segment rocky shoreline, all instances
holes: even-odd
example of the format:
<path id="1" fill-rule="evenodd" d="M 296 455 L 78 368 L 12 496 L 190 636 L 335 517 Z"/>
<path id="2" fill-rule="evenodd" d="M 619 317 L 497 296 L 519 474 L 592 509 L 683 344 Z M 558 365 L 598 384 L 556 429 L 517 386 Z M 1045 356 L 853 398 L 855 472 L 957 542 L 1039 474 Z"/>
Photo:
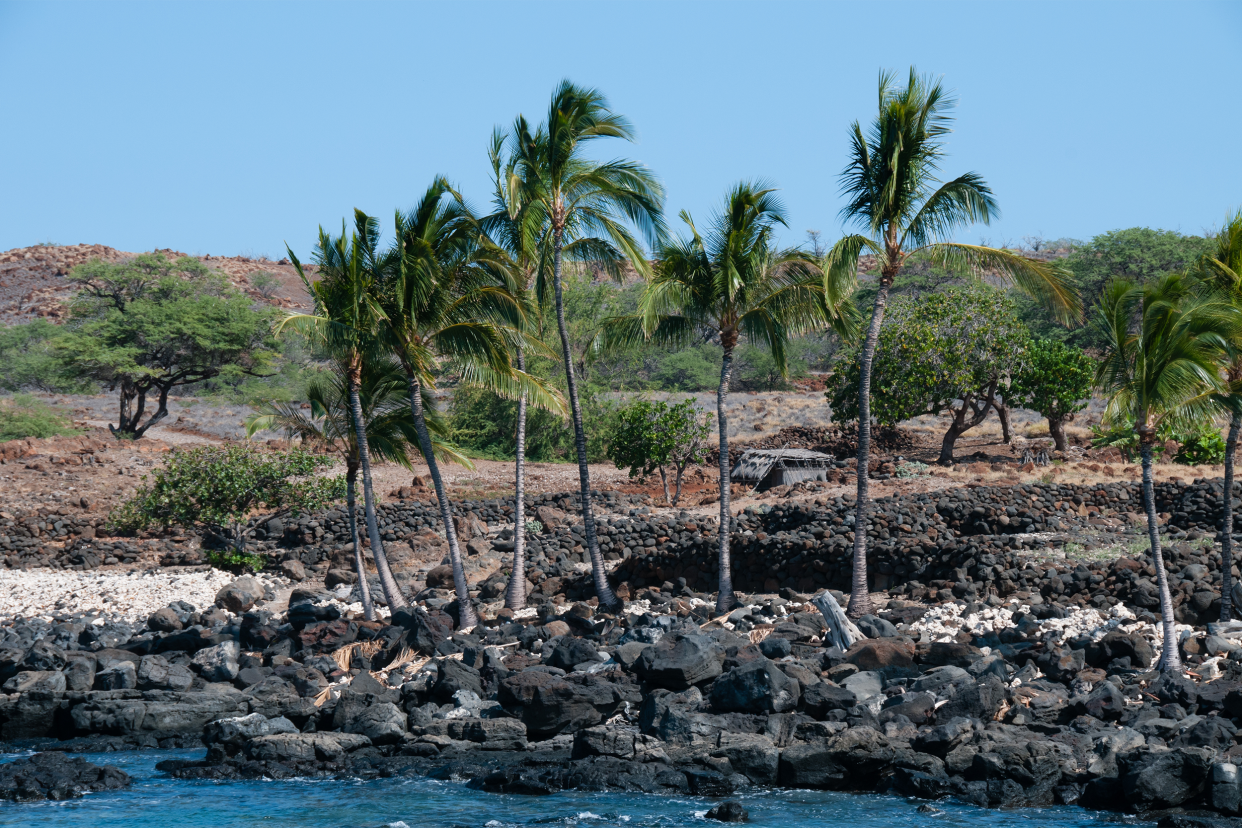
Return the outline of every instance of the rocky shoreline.
<path id="1" fill-rule="evenodd" d="M 277 608 L 271 582 L 245 577 L 220 588 L 210 608 L 176 601 L 140 622 L 102 613 L 5 620 L 0 630 L 0 738 L 14 748 L 67 752 L 208 746 L 203 761 L 168 760 L 159 769 L 177 778 L 242 779 L 348 775 L 363 778 L 416 775 L 463 779 L 482 791 L 540 794 L 566 789 L 674 792 L 723 797 L 756 785 L 880 792 L 1006 808 L 1064 803 L 1151 816 L 1176 811 L 1241 814 L 1242 623 L 1210 624 L 1219 608 L 1219 554 L 1196 541 L 1213 535 L 1219 518 L 1220 483 L 1198 482 L 1157 492 L 1172 545 L 1167 555 L 1188 675 L 1170 678 L 1152 671 L 1161 633 L 1153 615 L 1152 562 L 1136 551 L 1107 560 L 1067 561 L 1062 544 L 1090 532 L 1128 543 L 1133 485 L 984 487 L 879 501 L 872 528 L 877 613 L 858 622 L 867 638 L 845 651 L 823 645 L 825 626 L 810 593 L 839 585 L 850 534 L 848 501 L 838 498 L 749 510 L 732 527 L 744 605 L 717 619 L 703 585 L 715 576 L 705 558 L 716 527 L 691 514 L 655 514 L 636 506 L 602 526 L 614 581 L 628 602 L 624 615 L 599 615 L 584 594 L 579 528 L 549 512 L 531 559 L 531 609 L 514 614 L 494 603 L 498 569 L 475 583 L 486 621 L 471 631 L 454 630 L 452 595 L 436 586 L 435 565 L 404 581 L 417 605 L 376 623 L 357 617 L 347 577 L 328 588 L 309 578 Z M 280 532 L 284 562 L 330 573 L 338 546 L 328 516 Z M 429 513 L 422 503 L 393 503 L 384 529 L 396 539 L 426 537 L 432 522 L 411 527 L 393 517 Z M 471 559 L 504 562 L 507 538 L 484 527 L 475 534 Z M 37 767 L 23 775 L 23 794 L 0 774 L 0 798 L 28 798 L 72 785 L 36 785 Z M 503 514 L 472 508 L 462 521 L 499 521 Z M 57 770 L 62 781 L 104 773 Z M 554 495 L 535 510 L 561 505 Z"/>

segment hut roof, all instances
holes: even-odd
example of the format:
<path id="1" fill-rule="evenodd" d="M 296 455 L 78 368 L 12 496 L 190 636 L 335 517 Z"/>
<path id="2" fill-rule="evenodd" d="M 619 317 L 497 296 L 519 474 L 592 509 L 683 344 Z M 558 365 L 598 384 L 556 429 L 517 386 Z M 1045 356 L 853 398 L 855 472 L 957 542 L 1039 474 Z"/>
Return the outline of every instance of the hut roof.
<path id="1" fill-rule="evenodd" d="M 788 462 L 791 466 L 818 468 L 827 467 L 835 459 L 830 455 L 805 449 L 754 449 L 745 451 L 730 473 L 731 481 L 757 483 L 765 478 L 776 464 Z"/>

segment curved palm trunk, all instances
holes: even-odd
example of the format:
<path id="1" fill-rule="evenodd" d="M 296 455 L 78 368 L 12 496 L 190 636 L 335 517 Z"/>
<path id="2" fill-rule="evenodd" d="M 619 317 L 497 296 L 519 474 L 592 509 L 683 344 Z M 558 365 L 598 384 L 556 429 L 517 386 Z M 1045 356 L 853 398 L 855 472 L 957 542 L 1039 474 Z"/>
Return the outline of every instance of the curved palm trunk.
<path id="1" fill-rule="evenodd" d="M 519 610 L 524 608 L 526 604 L 524 488 L 525 476 L 524 457 L 527 398 L 524 390 L 519 398 L 516 434 L 515 489 L 515 507 L 514 518 L 515 524 L 513 561 L 510 579 L 506 592 L 505 606 L 511 610 Z M 517 359 L 519 370 L 525 371 L 524 351 L 520 347 L 517 351 Z"/>
<path id="2" fill-rule="evenodd" d="M 455 589 L 459 604 L 459 630 L 478 625 L 478 618 L 470 598 L 457 536 L 452 520 L 451 506 L 445 492 L 442 479 L 434 453 L 430 435 L 426 425 L 419 383 L 413 375 L 407 375 L 410 403 L 422 452 L 432 478 L 449 548 Z"/>
<path id="3" fill-rule="evenodd" d="M 601 611 L 618 612 L 622 607 L 609 585 L 599 547 L 591 501 L 591 492 L 584 427 L 577 391 L 572 354 L 564 315 L 561 271 L 562 265 L 562 238 L 560 230 L 556 230 L 554 238 L 554 284 L 557 321 L 562 347 L 575 436 L 575 444 L 580 476 L 581 506 L 585 534 L 591 561 L 594 583 Z"/>
<path id="4" fill-rule="evenodd" d="M 375 620 L 375 614 L 369 591 L 369 586 L 360 539 L 358 533 L 356 515 L 356 480 L 358 469 L 351 459 L 346 476 L 346 491 L 348 522 L 354 553 L 355 570 L 358 578 L 359 590 L 365 619 L 369 621 Z"/>
<path id="5" fill-rule="evenodd" d="M 351 412 L 353 417 L 363 481 L 364 507 L 368 533 L 382 589 L 391 613 L 407 604 L 388 565 L 377 523 L 372 482 L 370 470 L 369 450 L 358 390 L 358 375 L 360 368 L 351 365 L 348 390 Z"/>
<path id="6" fill-rule="evenodd" d="M 720 505 L 718 539 L 718 593 L 716 605 L 716 615 L 723 615 L 731 610 L 735 601 L 732 579 L 730 549 L 731 521 L 730 501 L 731 489 L 729 448 L 725 406 L 733 359 L 733 348 L 726 347 L 723 355 L 721 377 L 717 395 L 718 430 L 719 440 L 719 499 Z"/>
<path id="7" fill-rule="evenodd" d="M 881 278 L 880 287 L 874 301 L 873 310 L 861 356 L 859 396 L 856 509 L 855 514 L 851 592 L 846 614 L 854 619 L 872 612 L 868 589 L 867 555 L 867 531 L 869 519 L 869 469 L 871 434 L 870 411 L 870 386 L 873 360 L 886 307 L 887 294 L 893 277 L 885 273 Z"/>
<path id="8" fill-rule="evenodd" d="M 1222 494 L 1222 524 L 1220 536 L 1222 555 L 1221 622 L 1230 622 L 1232 613 L 1233 519 L 1232 509 L 1234 474 L 1234 458 L 1240 430 L 1242 426 L 1242 414 L 1234 413 L 1231 418 L 1224 463 L 1224 490 Z"/>
<path id="9" fill-rule="evenodd" d="M 1154 564 L 1157 571 L 1161 616 L 1164 639 L 1158 669 L 1164 672 L 1178 672 L 1182 669 L 1174 625 L 1172 602 L 1160 544 L 1158 520 L 1155 505 L 1152 472 L 1152 444 L 1145 442 L 1141 444 L 1142 479 L 1144 504 L 1147 518 L 1149 538 Z"/>

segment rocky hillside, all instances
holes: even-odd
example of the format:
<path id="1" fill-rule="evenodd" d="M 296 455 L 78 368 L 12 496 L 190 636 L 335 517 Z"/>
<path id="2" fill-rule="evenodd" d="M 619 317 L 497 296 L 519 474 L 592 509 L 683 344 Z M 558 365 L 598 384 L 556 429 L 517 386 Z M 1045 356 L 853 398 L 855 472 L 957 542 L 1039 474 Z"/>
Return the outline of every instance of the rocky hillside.
<path id="1" fill-rule="evenodd" d="M 73 291 L 65 276 L 75 267 L 96 258 L 111 262 L 120 261 L 137 254 L 97 244 L 43 245 L 0 252 L 0 323 L 11 323 L 42 317 L 58 322 L 65 313 L 64 304 Z M 273 261 L 265 258 L 205 256 L 194 257 L 213 269 L 225 274 L 232 284 L 258 299 L 280 307 L 304 306 L 307 296 L 289 260 Z M 188 255 L 171 249 L 154 250 L 172 259 Z M 269 286 L 261 284 L 260 273 L 270 274 L 277 281 Z"/>

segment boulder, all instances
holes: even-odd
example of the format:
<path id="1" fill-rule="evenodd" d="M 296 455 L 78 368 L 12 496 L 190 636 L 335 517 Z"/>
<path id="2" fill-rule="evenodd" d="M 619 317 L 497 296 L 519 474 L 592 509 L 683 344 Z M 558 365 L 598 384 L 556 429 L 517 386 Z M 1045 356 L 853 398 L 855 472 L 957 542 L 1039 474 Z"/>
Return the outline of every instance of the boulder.
<path id="1" fill-rule="evenodd" d="M 895 637 L 899 634 L 897 628 L 890 622 L 873 615 L 864 615 L 855 620 L 855 624 L 862 633 L 869 639 L 874 639 Z"/>
<path id="2" fill-rule="evenodd" d="M 265 591 L 261 581 L 251 576 L 242 576 L 219 590 L 215 598 L 215 605 L 230 612 L 240 614 L 250 609 L 255 603 L 263 598 Z"/>
<path id="3" fill-rule="evenodd" d="M 325 732 L 309 733 L 280 733 L 255 737 L 245 743 L 244 750 L 248 758 L 259 761 L 266 760 L 337 761 L 348 753 L 371 744 L 369 738 L 360 734 Z"/>
<path id="4" fill-rule="evenodd" d="M 614 713 L 626 697 L 618 687 L 596 675 L 579 674 L 581 681 L 572 681 L 542 671 L 528 670 L 508 676 L 499 683 L 498 699 L 504 707 L 520 711 L 529 736 L 537 740 L 599 724 Z"/>
<path id="5" fill-rule="evenodd" d="M 67 691 L 82 692 L 93 689 L 97 666 L 96 658 L 92 654 L 75 651 L 67 653 L 68 661 L 64 670 Z"/>
<path id="6" fill-rule="evenodd" d="M 779 766 L 779 783 L 785 786 L 839 790 L 872 790 L 885 769 L 890 765 L 894 752 L 887 738 L 869 726 L 857 726 L 831 737 L 810 742 L 795 744 L 782 751 Z"/>
<path id="7" fill-rule="evenodd" d="M 198 651 L 191 661 L 191 669 L 195 669 L 206 682 L 230 682 L 237 677 L 240 668 L 238 660 L 240 653 L 240 648 L 238 642 L 230 640 Z"/>
<path id="8" fill-rule="evenodd" d="M 130 661 L 117 661 L 107 668 L 97 672 L 94 679 L 94 689 L 103 691 L 114 690 L 135 689 L 137 685 L 137 672 L 136 665 Z"/>
<path id="9" fill-rule="evenodd" d="M 204 727 L 203 740 L 207 746 L 221 745 L 227 755 L 233 755 L 244 746 L 247 741 L 256 737 L 277 734 L 298 733 L 297 728 L 287 719 L 283 717 L 269 718 L 257 713 L 245 716 L 225 718 L 210 722 Z"/>
<path id="10" fill-rule="evenodd" d="M 543 526 L 545 532 L 549 532 L 564 524 L 567 520 L 567 515 L 564 511 L 548 506 L 541 506 L 536 509 L 536 518 Z"/>
<path id="11" fill-rule="evenodd" d="M 1210 800 L 1212 807 L 1227 814 L 1238 814 L 1242 809 L 1242 778 L 1237 765 L 1231 762 L 1218 762 L 1213 764 L 1211 777 Z"/>
<path id="12" fill-rule="evenodd" d="M 183 629 L 183 625 L 176 611 L 170 608 L 166 607 L 153 612 L 148 618 L 147 623 L 148 629 L 158 632 L 175 632 Z"/>
<path id="13" fill-rule="evenodd" d="M 727 801 L 713 807 L 705 815 L 706 819 L 724 822 L 749 822 L 749 814 L 739 801 Z"/>
<path id="14" fill-rule="evenodd" d="M 857 705 L 859 699 L 848 689 L 823 681 L 810 685 L 803 690 L 801 698 L 801 704 L 804 711 L 809 715 L 818 720 L 823 720 L 830 711 L 837 710 L 847 710 Z"/>
<path id="15" fill-rule="evenodd" d="M 575 666 L 587 662 L 598 662 L 598 652 L 591 642 L 582 638 L 566 637 L 561 640 L 553 650 L 547 664 L 569 672 L 574 670 Z"/>
<path id="16" fill-rule="evenodd" d="M 117 767 L 97 766 L 83 759 L 69 756 L 62 752 L 56 751 L 36 754 L 0 764 L 0 801 L 27 802 L 42 800 L 61 801 L 81 796 L 85 793 L 126 788 L 131 782 L 131 778 Z M 32 824 L 39 822 L 39 818 L 32 816 Z"/>
<path id="17" fill-rule="evenodd" d="M 778 779 L 780 751 L 770 738 L 761 734 L 746 734 L 723 732 L 718 736 L 718 746 L 712 753 L 713 757 L 727 759 L 732 770 L 745 776 L 755 785 L 775 785 Z"/>
<path id="18" fill-rule="evenodd" d="M 908 638 L 883 638 L 881 639 L 865 639 L 854 644 L 846 654 L 846 661 L 857 666 L 862 671 L 880 672 L 887 676 L 910 671 L 914 664 L 915 646 Z"/>
<path id="19" fill-rule="evenodd" d="M 6 693 L 28 693 L 34 691 L 45 691 L 55 693 L 64 692 L 67 686 L 65 674 L 58 671 L 45 671 L 25 670 L 18 673 L 3 684 L 0 690 Z"/>
<path id="20" fill-rule="evenodd" d="M 353 718 L 345 729 L 347 733 L 361 734 L 369 738 L 372 744 L 393 744 L 403 741 L 407 731 L 407 718 L 405 712 L 395 704 L 388 702 L 382 702 L 370 706 Z"/>
<path id="21" fill-rule="evenodd" d="M 790 678 L 773 662 L 765 658 L 748 663 L 733 669 L 721 676 L 713 683 L 710 696 L 713 708 L 726 712 L 783 713 L 796 709 L 800 695 L 799 683 Z"/>
<path id="22" fill-rule="evenodd" d="M 1121 759 L 1123 770 L 1120 777 L 1126 802 L 1138 811 L 1176 807 L 1205 794 L 1213 763 L 1213 752 L 1202 748 L 1180 748 L 1169 750 L 1147 747 L 1128 754 Z"/>
<path id="23" fill-rule="evenodd" d="M 45 640 L 41 640 L 33 644 L 25 653 L 17 667 L 17 671 L 43 672 L 60 671 L 66 666 L 66 656 L 64 650 Z"/>
<path id="24" fill-rule="evenodd" d="M 136 674 L 137 688 L 141 690 L 173 690 L 180 691 L 187 690 L 193 683 L 193 675 L 188 668 L 179 664 L 172 664 L 164 657 L 157 655 L 148 655 L 141 658 Z"/>
<path id="25" fill-rule="evenodd" d="M 445 704 L 451 703 L 457 692 L 467 690 L 478 696 L 483 697 L 482 681 L 479 671 L 461 660 L 453 659 L 445 659 L 438 663 L 438 678 L 432 690 L 433 697 L 438 703 Z"/>
<path id="26" fill-rule="evenodd" d="M 423 736 L 441 736 L 458 741 L 469 742 L 477 745 L 484 750 L 524 750 L 527 744 L 527 731 L 525 725 L 519 720 L 508 718 L 457 718 L 459 719 L 437 720 L 417 729 Z"/>
<path id="27" fill-rule="evenodd" d="M 672 690 L 682 690 L 715 678 L 721 674 L 722 670 L 715 643 L 711 638 L 699 635 L 678 635 L 666 637 L 656 644 L 645 649 L 635 664 L 635 671 L 653 685 Z"/>

